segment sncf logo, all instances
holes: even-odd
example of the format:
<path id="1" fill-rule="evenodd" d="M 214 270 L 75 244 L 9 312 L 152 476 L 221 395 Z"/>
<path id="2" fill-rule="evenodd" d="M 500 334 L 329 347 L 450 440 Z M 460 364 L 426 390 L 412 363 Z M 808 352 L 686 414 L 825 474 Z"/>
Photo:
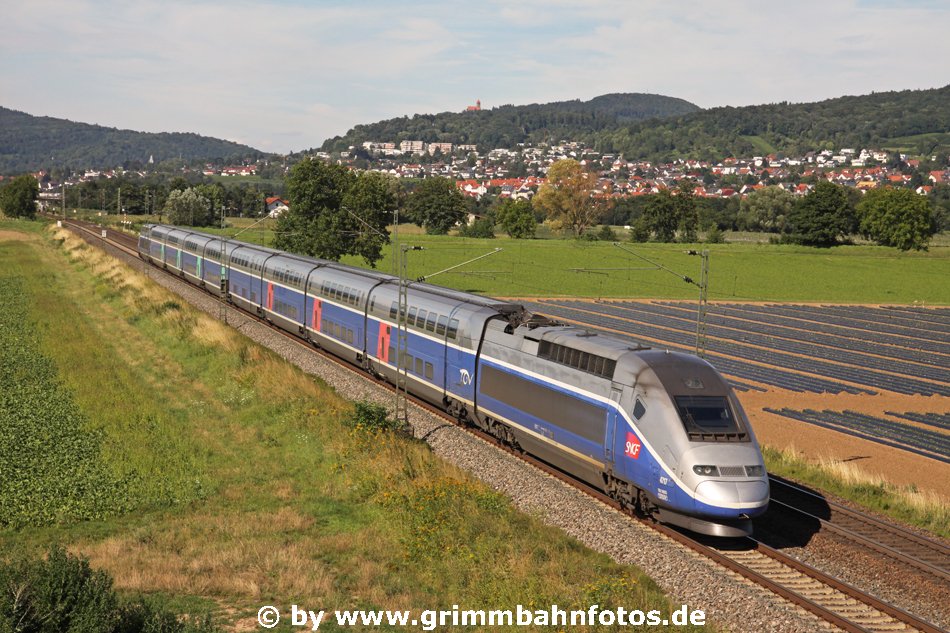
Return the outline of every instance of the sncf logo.
<path id="1" fill-rule="evenodd" d="M 636 435 L 630 432 L 626 432 L 625 455 L 633 459 L 638 459 L 640 454 L 641 444 Z"/>

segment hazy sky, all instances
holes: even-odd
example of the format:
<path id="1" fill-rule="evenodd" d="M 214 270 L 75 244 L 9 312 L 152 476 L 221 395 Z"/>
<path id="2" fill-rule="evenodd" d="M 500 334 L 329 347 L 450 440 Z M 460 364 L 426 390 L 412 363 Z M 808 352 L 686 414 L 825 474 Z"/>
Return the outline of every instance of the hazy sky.
<path id="1" fill-rule="evenodd" d="M 0 105 L 36 114 L 143 131 L 195 132 L 245 143 L 266 151 L 288 152 L 319 146 L 328 137 L 345 133 L 353 125 L 408 114 L 459 111 L 480 97 L 483 107 L 589 98 L 611 92 L 649 92 L 684 98 L 702 107 L 813 100 L 885 90 L 938 87 L 950 83 L 950 0 L 795 0 L 790 2 L 661 0 L 392 1 L 220 0 L 174 1 L 0 0 L 4 36 L 0 40 Z"/>

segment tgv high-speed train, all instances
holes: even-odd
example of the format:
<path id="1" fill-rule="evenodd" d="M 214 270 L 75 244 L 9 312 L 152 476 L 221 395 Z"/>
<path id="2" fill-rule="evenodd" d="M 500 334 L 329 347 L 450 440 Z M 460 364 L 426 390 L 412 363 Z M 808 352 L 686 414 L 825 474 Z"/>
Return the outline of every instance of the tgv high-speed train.
<path id="1" fill-rule="evenodd" d="M 399 349 L 400 302 L 398 277 L 165 225 L 145 225 L 138 240 L 140 256 L 366 370 L 396 383 L 402 366 L 409 391 L 515 447 L 528 452 L 605 491 L 626 506 L 665 522 L 715 536 L 738 536 L 751 532 L 751 518 L 766 511 L 769 487 L 762 456 L 748 420 L 732 389 L 709 363 L 695 356 L 645 347 L 528 314 L 521 305 L 418 282 L 408 283 L 405 317 L 407 337 L 404 351 Z"/>

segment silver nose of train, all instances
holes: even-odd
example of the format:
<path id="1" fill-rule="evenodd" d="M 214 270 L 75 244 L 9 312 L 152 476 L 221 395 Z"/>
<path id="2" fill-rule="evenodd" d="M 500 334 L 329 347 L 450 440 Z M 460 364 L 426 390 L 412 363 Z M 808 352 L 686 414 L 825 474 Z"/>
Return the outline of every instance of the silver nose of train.
<path id="1" fill-rule="evenodd" d="M 715 504 L 739 504 L 766 503 L 769 498 L 769 490 L 768 483 L 762 480 L 740 481 L 705 480 L 699 483 L 695 489 L 698 496 L 708 503 Z"/>

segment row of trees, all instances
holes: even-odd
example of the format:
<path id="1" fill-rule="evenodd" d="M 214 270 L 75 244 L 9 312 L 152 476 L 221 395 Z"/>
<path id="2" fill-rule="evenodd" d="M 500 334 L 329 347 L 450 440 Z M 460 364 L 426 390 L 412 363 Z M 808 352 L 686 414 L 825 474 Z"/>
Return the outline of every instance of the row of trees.
<path id="1" fill-rule="evenodd" d="M 399 210 L 401 221 L 412 221 L 433 234 L 443 234 L 461 224 L 463 236 L 492 237 L 497 226 L 516 238 L 533 238 L 538 221 L 576 237 L 589 236 L 591 228 L 599 224 L 630 224 L 634 241 L 695 242 L 701 230 L 716 236 L 722 229 L 741 229 L 777 233 L 782 241 L 814 246 L 830 246 L 845 242 L 857 233 L 879 244 L 903 249 L 925 249 L 934 232 L 946 229 L 950 206 L 950 187 L 937 187 L 930 199 L 905 188 L 880 188 L 864 194 L 823 180 L 810 193 L 799 199 L 776 185 L 757 190 L 741 201 L 711 201 L 693 196 L 693 182 L 684 181 L 675 189 L 637 199 L 614 202 L 608 196 L 592 194 L 597 177 L 570 158 L 551 165 L 547 180 L 532 201 L 503 199 L 479 203 L 465 198 L 449 178 L 427 178 L 404 188 L 395 179 L 377 172 L 360 172 L 308 158 L 296 164 L 286 182 L 291 209 L 279 219 L 275 243 L 278 248 L 334 260 L 349 254 L 361 256 L 372 266 L 380 259 L 383 246 L 389 242 L 388 227 Z M 171 223 L 198 226 L 208 226 L 248 208 L 255 217 L 263 211 L 263 193 L 250 187 L 225 188 L 219 183 L 190 184 L 180 179 L 122 188 L 122 206 L 133 212 L 163 211 Z M 7 215 L 32 217 L 35 212 L 36 182 L 30 175 L 11 180 L 0 191 L 0 206 Z M 68 198 L 105 196 L 104 187 L 110 186 L 118 192 L 117 183 L 93 181 L 66 190 Z M 473 225 L 465 221 L 471 211 L 481 216 Z"/>
<path id="2" fill-rule="evenodd" d="M 467 227 L 466 219 L 470 211 L 479 211 L 460 192 L 453 181 L 445 178 L 429 178 L 416 182 L 411 189 L 405 189 L 392 177 L 376 172 L 355 172 L 345 167 L 307 158 L 295 165 L 287 179 L 287 193 L 291 208 L 277 220 L 275 247 L 309 255 L 334 260 L 346 255 L 357 255 L 373 267 L 381 259 L 383 247 L 389 242 L 388 226 L 396 219 L 416 223 L 431 234 L 444 234 L 461 224 L 466 235 L 493 237 L 496 222 L 514 238 L 534 237 L 537 220 L 530 201 L 505 200 L 484 211 L 484 217 L 471 227 Z"/>
<path id="3" fill-rule="evenodd" d="M 822 181 L 808 194 L 799 200 L 779 187 L 767 187 L 754 192 L 741 202 L 739 216 L 741 223 L 749 229 L 780 233 L 784 241 L 813 246 L 832 246 L 847 241 L 851 235 L 858 234 L 881 245 L 895 247 L 903 250 L 924 249 L 934 233 L 940 229 L 938 214 L 931 201 L 908 188 L 880 188 L 871 190 L 863 195 L 853 189 Z"/>
<path id="4" fill-rule="evenodd" d="M 631 240 L 696 242 L 701 229 L 714 239 L 722 229 L 744 228 L 778 233 L 783 241 L 814 246 L 833 246 L 858 233 L 878 243 L 906 250 L 924 248 L 938 227 L 930 201 L 908 189 L 879 189 L 865 194 L 827 182 L 819 182 L 809 194 L 799 199 L 778 187 L 765 187 L 738 203 L 696 199 L 691 182 L 684 182 L 674 190 L 666 190 L 633 204 L 613 205 L 609 196 L 591 195 L 597 178 L 576 161 L 568 159 L 552 164 L 546 181 L 532 201 L 503 199 L 484 207 L 464 197 L 450 179 L 427 178 L 404 190 L 393 178 L 374 172 L 358 172 L 317 160 L 305 159 L 293 168 L 287 183 L 291 210 L 279 218 L 275 245 L 280 248 L 333 260 L 349 254 L 361 256 L 369 265 L 375 265 L 389 240 L 388 227 L 398 209 L 401 221 L 415 222 L 432 234 L 444 234 L 459 224 L 463 236 L 492 237 L 497 226 L 516 238 L 533 238 L 538 221 L 576 237 L 589 237 L 592 228 L 605 221 L 632 225 Z M 471 224 L 465 222 L 468 212 L 482 216 Z M 627 217 L 618 217 L 617 206 Z"/>
<path id="5" fill-rule="evenodd" d="M 264 199 L 271 192 L 255 184 L 236 182 L 225 185 L 196 173 L 184 175 L 169 176 L 155 174 L 143 179 L 136 177 L 102 178 L 85 181 L 66 188 L 66 206 L 72 208 L 86 208 L 99 209 L 106 212 L 123 212 L 131 214 L 164 213 L 171 192 L 192 188 L 215 208 L 207 214 L 218 219 L 223 211 L 226 216 L 245 216 L 256 217 L 265 210 Z M 210 221 L 197 213 L 195 226 L 206 226 Z M 190 218 L 190 213 L 181 217 Z"/>

